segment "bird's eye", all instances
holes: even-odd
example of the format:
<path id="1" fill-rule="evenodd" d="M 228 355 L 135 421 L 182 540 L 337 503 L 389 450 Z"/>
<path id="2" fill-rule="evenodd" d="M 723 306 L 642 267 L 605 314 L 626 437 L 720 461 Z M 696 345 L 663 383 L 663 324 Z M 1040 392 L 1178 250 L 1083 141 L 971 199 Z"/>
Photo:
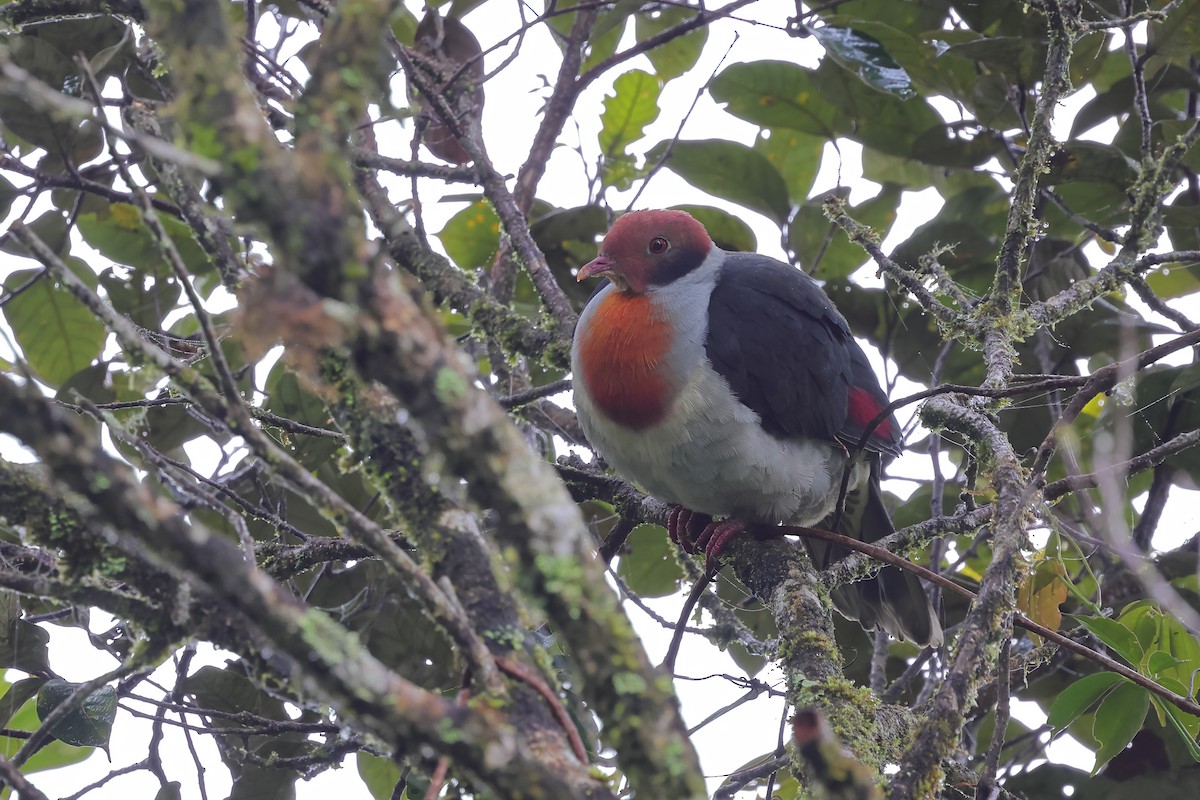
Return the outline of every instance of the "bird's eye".
<path id="1" fill-rule="evenodd" d="M 669 241 L 662 237 L 655 237 L 649 242 L 648 249 L 648 253 L 656 255 L 660 255 L 665 253 L 669 250 L 671 246 Z"/>

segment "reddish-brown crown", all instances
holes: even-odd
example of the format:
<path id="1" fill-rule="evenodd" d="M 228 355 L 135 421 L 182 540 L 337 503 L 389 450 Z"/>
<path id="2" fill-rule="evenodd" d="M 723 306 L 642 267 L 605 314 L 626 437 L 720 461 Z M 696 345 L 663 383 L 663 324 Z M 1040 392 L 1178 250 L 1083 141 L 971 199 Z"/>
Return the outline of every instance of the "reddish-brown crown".
<path id="1" fill-rule="evenodd" d="M 627 213 L 618 219 L 604 238 L 598 257 L 580 270 L 579 280 L 596 275 L 606 275 L 625 292 L 640 293 L 652 288 L 664 286 L 697 268 L 711 252 L 713 243 L 703 225 L 686 212 L 671 210 L 646 210 Z"/>

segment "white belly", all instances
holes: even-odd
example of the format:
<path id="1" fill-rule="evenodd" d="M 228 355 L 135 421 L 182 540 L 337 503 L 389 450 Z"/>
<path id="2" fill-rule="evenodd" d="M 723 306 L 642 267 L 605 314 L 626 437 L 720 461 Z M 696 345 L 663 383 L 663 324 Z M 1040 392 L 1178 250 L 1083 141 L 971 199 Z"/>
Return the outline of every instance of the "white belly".
<path id="1" fill-rule="evenodd" d="M 755 413 L 736 400 L 725 381 L 706 365 L 693 373 L 664 422 L 637 432 L 610 422 L 594 409 L 583 391 L 575 393 L 579 420 L 591 443 L 617 471 L 662 500 L 715 516 L 727 515 L 750 522 L 812 526 L 832 512 L 836 504 L 845 457 L 840 447 L 814 440 L 779 440 L 764 432 Z"/>

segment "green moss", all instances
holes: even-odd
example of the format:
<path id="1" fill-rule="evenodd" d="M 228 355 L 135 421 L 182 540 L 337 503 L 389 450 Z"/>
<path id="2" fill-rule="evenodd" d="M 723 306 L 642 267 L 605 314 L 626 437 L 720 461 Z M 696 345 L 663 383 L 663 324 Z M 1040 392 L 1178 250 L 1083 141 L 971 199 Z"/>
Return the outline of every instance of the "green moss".
<path id="1" fill-rule="evenodd" d="M 646 691 L 647 687 L 645 680 L 640 674 L 632 672 L 619 672 L 613 675 L 612 683 L 615 691 L 619 694 L 623 694 L 640 695 Z"/>
<path id="2" fill-rule="evenodd" d="M 567 604 L 572 617 L 578 618 L 584 599 L 582 584 L 584 577 L 584 572 L 580 563 L 572 556 L 555 556 L 547 554 L 538 554 L 535 558 L 535 566 L 542 575 L 547 593 L 557 595 Z"/>
<path id="3" fill-rule="evenodd" d="M 448 744 L 453 744 L 464 740 L 464 733 L 459 729 L 454 721 L 447 717 L 443 717 L 437 724 L 437 734 L 442 741 Z"/>
<path id="4" fill-rule="evenodd" d="M 454 370 L 448 367 L 444 367 L 437 372 L 434 385 L 434 390 L 440 401 L 446 404 L 455 403 L 466 395 L 468 388 L 463 378 Z"/>
<path id="5" fill-rule="evenodd" d="M 509 650 L 517 650 L 521 648 L 525 641 L 525 633 L 523 630 L 509 626 L 487 630 L 483 632 L 483 637 Z"/>

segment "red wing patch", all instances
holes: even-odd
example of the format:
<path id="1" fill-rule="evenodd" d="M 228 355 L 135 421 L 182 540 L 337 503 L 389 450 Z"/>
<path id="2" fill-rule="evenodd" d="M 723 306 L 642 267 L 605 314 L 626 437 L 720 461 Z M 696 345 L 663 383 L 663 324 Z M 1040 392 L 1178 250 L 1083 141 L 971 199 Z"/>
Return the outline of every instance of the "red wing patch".
<path id="1" fill-rule="evenodd" d="M 635 430 L 645 429 L 661 421 L 670 407 L 673 397 L 659 366 L 671 346 L 672 334 L 670 324 L 656 315 L 651 300 L 644 295 L 631 295 L 613 290 L 594 311 L 580 342 L 580 360 L 585 384 L 598 410 L 612 421 Z"/>
<path id="2" fill-rule="evenodd" d="M 851 423 L 865 430 L 880 412 L 884 406 L 867 390 L 860 387 L 850 387 L 848 394 L 848 418 Z M 893 433 L 891 419 L 883 419 L 871 433 L 871 438 L 891 439 Z"/>

